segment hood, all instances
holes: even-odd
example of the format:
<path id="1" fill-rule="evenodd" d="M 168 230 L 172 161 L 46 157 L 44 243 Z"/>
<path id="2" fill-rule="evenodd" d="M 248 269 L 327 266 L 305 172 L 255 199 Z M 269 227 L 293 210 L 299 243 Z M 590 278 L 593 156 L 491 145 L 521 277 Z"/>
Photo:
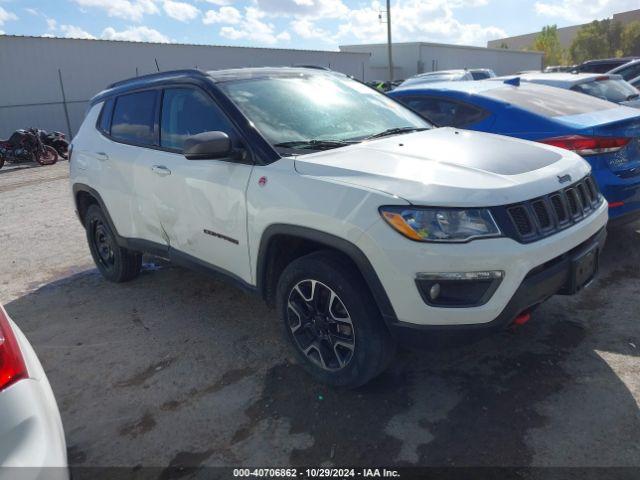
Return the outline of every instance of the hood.
<path id="1" fill-rule="evenodd" d="M 567 184 L 559 184 L 559 176 L 570 175 L 574 182 L 589 172 L 590 167 L 581 157 L 566 150 L 509 137 L 449 128 L 440 128 L 431 130 L 383 138 L 336 149 L 300 156 L 294 160 L 297 173 L 330 181 L 346 183 L 380 191 L 416 204 L 439 206 L 491 206 L 508 204 L 530 199 L 558 190 Z"/>

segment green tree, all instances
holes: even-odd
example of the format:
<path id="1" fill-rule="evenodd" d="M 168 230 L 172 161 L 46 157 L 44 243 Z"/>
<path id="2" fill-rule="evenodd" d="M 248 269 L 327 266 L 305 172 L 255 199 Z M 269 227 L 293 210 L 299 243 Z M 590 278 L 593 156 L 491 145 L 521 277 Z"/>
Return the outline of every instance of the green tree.
<path id="1" fill-rule="evenodd" d="M 624 56 L 640 56 L 640 21 L 634 21 L 624 26 L 621 37 L 621 44 L 620 46 Z"/>
<path id="2" fill-rule="evenodd" d="M 618 56 L 622 54 L 621 46 L 622 26 L 619 22 L 608 19 L 598 21 L 596 20 L 580 28 L 569 49 L 570 56 L 573 62 L 579 63 L 585 60 Z"/>
<path id="3" fill-rule="evenodd" d="M 562 64 L 564 57 L 564 52 L 559 39 L 556 25 L 549 25 L 542 28 L 542 30 L 536 37 L 531 47 L 534 50 L 544 52 L 544 58 L 543 62 L 545 66 Z"/>
<path id="4" fill-rule="evenodd" d="M 499 48 L 504 49 L 509 49 L 509 47 L 507 43 L 503 41 L 500 45 Z"/>

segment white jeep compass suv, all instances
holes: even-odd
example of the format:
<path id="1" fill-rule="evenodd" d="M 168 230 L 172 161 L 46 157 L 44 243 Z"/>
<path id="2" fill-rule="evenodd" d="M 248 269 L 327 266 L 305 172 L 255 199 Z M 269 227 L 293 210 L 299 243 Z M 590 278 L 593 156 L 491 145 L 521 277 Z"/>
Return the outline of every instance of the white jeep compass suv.
<path id="1" fill-rule="evenodd" d="M 70 176 L 74 199 L 96 265 L 107 280 L 121 282 L 133 279 L 140 271 L 143 252 L 228 279 L 276 306 L 287 336 L 304 367 L 318 379 L 333 385 L 354 387 L 365 383 L 386 368 L 398 341 L 416 344 L 451 333 L 466 337 L 477 332 L 498 330 L 528 317 L 530 310 L 554 294 L 574 294 L 590 281 L 597 271 L 599 252 L 604 243 L 607 206 L 590 175 L 590 166 L 573 152 L 507 137 L 434 126 L 379 92 L 338 73 L 302 68 L 252 68 L 206 72 L 191 70 L 160 73 L 118 82 L 94 97 L 83 124 L 73 142 Z"/>

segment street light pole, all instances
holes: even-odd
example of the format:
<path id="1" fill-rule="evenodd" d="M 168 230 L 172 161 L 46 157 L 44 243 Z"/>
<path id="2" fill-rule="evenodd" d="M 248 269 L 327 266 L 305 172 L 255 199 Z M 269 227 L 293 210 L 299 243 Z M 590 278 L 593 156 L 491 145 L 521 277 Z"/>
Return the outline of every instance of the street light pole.
<path id="1" fill-rule="evenodd" d="M 387 20 L 387 26 L 388 48 L 388 52 L 389 74 L 389 82 L 392 82 L 394 78 L 392 55 L 392 45 L 391 22 L 391 9 L 390 0 L 386 0 Z"/>

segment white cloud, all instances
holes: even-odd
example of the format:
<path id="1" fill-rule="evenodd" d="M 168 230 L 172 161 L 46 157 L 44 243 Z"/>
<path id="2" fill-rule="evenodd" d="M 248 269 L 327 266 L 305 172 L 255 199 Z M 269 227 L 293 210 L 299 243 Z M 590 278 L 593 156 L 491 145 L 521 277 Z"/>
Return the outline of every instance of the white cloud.
<path id="1" fill-rule="evenodd" d="M 6 10 L 0 6 L 0 26 L 4 24 L 4 23 L 8 21 L 17 20 L 18 18 L 15 14 Z"/>
<path id="2" fill-rule="evenodd" d="M 553 19 L 561 19 L 577 23 L 586 23 L 596 19 L 600 19 L 612 16 L 615 13 L 636 9 L 638 8 L 638 0 L 558 0 L 552 3 L 550 2 L 540 1 L 536 2 L 534 6 L 535 12 L 540 15 L 551 17 Z"/>
<path id="3" fill-rule="evenodd" d="M 224 6 L 217 10 L 208 10 L 205 14 L 203 21 L 204 24 L 212 24 L 216 23 L 229 24 L 236 24 L 240 22 L 242 18 L 240 11 L 233 7 Z"/>
<path id="4" fill-rule="evenodd" d="M 324 29 L 316 27 L 312 21 L 306 18 L 294 20 L 289 24 L 295 33 L 302 38 L 307 39 L 320 39 L 331 42 L 332 40 L 332 36 L 330 32 Z"/>
<path id="5" fill-rule="evenodd" d="M 307 18 L 318 19 L 337 18 L 345 16 L 349 13 L 349 8 L 344 4 L 342 0 L 254 0 L 257 7 L 264 12 L 268 12 L 269 15 L 278 15 L 290 17 Z"/>
<path id="6" fill-rule="evenodd" d="M 492 26 L 483 26 L 479 24 L 465 24 L 456 19 L 454 15 L 454 8 L 479 6 L 485 4 L 487 0 L 432 0 L 428 2 L 417 0 L 398 0 L 393 9 L 393 41 L 426 41 L 446 43 L 477 45 L 485 45 L 488 39 L 506 36 L 506 32 L 499 28 Z M 380 22 L 378 16 L 380 11 L 385 9 L 379 1 L 374 1 L 368 6 L 359 8 L 350 11 L 346 21 L 339 26 L 336 38 L 342 42 L 355 40 L 359 42 L 381 42 L 386 40 L 386 24 Z"/>
<path id="7" fill-rule="evenodd" d="M 104 29 L 101 35 L 101 39 L 111 40 L 132 41 L 139 42 L 170 43 L 171 39 L 160 32 L 154 29 L 144 26 L 132 26 L 127 29 L 121 31 L 117 31 L 112 27 L 108 27 Z"/>
<path id="8" fill-rule="evenodd" d="M 262 11 L 254 7 L 246 7 L 243 18 L 234 26 L 226 26 L 221 28 L 219 33 L 222 37 L 234 40 L 248 40 L 256 42 L 260 44 L 274 44 L 280 42 L 288 42 L 291 38 L 290 34 L 286 31 L 275 33 L 275 26 L 271 23 L 264 21 L 266 14 Z"/>
<path id="9" fill-rule="evenodd" d="M 82 7 L 98 8 L 105 11 L 108 16 L 120 18 L 131 21 L 137 22 L 141 21 L 144 15 L 151 14 L 156 14 L 160 12 L 154 0 L 74 0 L 76 4 Z"/>
<path id="10" fill-rule="evenodd" d="M 182 22 L 187 22 L 194 19 L 200 15 L 200 10 L 191 4 L 188 3 L 170 0 L 165 0 L 163 6 L 165 13 L 172 18 Z"/>
<path id="11" fill-rule="evenodd" d="M 84 39 L 95 39 L 96 37 L 84 30 L 80 27 L 72 25 L 60 25 L 60 31 L 63 33 L 65 38 Z"/>
<path id="12" fill-rule="evenodd" d="M 46 21 L 48 30 L 52 31 L 57 29 L 57 22 L 56 20 L 51 18 L 47 18 Z"/>
<path id="13" fill-rule="evenodd" d="M 38 10 L 37 10 L 33 8 L 25 8 L 25 11 L 30 14 L 36 16 L 40 15 L 39 14 Z"/>
<path id="14" fill-rule="evenodd" d="M 209 3 L 220 6 L 225 6 L 230 5 L 233 3 L 232 0 L 205 0 Z"/>

